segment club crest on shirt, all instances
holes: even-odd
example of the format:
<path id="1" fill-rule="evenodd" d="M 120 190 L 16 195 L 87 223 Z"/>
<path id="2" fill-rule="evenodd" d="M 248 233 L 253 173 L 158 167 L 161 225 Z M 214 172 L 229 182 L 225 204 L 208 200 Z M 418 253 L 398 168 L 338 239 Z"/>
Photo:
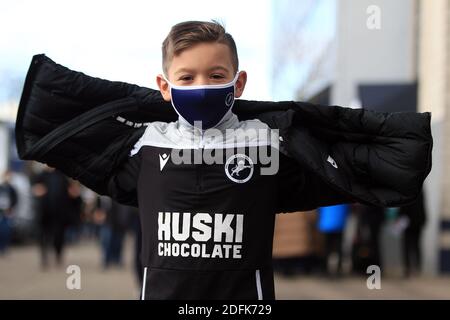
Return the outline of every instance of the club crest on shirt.
<path id="1" fill-rule="evenodd" d="M 238 183 L 244 183 L 249 181 L 253 174 L 254 166 L 253 162 L 250 157 L 244 154 L 235 154 L 228 158 L 225 164 L 225 172 L 228 178 L 232 181 Z"/>

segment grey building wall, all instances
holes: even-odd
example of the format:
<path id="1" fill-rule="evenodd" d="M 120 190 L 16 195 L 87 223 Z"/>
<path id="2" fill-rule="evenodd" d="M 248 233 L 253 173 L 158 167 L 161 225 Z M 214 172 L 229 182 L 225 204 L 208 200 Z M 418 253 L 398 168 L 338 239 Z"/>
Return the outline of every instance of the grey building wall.
<path id="1" fill-rule="evenodd" d="M 351 105 L 358 97 L 357 84 L 395 83 L 404 83 L 413 82 L 417 79 L 416 63 L 417 32 L 416 28 L 417 8 L 415 0 L 360 0 L 356 1 L 350 0 L 340 0 L 337 9 L 337 31 L 336 76 L 334 80 L 332 96 L 332 104 Z M 367 23 L 372 21 L 377 13 L 372 10 L 378 8 L 380 28 L 368 28 Z"/>

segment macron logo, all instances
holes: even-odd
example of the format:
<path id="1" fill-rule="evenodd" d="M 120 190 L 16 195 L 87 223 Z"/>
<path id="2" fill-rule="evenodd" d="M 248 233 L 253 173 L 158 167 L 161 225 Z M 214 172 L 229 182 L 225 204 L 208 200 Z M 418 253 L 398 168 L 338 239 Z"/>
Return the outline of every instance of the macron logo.
<path id="1" fill-rule="evenodd" d="M 163 169 L 170 157 L 170 155 L 167 155 L 165 152 L 164 154 L 160 155 L 162 154 L 159 155 L 160 163 L 160 171 L 164 170 Z"/>

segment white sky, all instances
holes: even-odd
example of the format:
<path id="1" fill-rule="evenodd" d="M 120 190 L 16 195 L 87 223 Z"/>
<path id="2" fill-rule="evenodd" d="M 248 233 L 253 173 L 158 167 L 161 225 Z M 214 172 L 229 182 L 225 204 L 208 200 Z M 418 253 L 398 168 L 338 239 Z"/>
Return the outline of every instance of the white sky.
<path id="1" fill-rule="evenodd" d="M 206 20 L 217 19 L 225 23 L 227 31 L 232 34 L 237 44 L 241 70 L 247 70 L 249 77 L 243 99 L 271 100 L 270 79 L 270 34 L 272 17 L 270 15 L 271 0 L 229 0 L 223 1 L 185 0 L 141 1 L 137 0 L 119 1 L 90 0 L 66 1 L 38 0 L 0 0 L 0 81 L 6 77 L 24 78 L 32 56 L 43 52 L 53 60 L 73 70 L 81 71 L 89 75 L 111 80 L 123 81 L 156 89 L 155 75 L 161 72 L 161 44 L 173 24 L 187 20 Z M 8 84 L 2 83 L 0 87 L 0 100 L 5 100 L 5 91 Z"/>
<path id="2" fill-rule="evenodd" d="M 318 0 L 300 1 L 296 0 L 280 1 L 275 0 L 278 12 L 274 13 L 274 20 L 273 25 L 275 33 L 283 34 L 283 27 L 287 29 L 284 34 L 284 39 L 274 39 L 282 44 L 286 44 L 286 39 L 294 39 L 288 43 L 289 47 L 283 50 L 289 50 L 284 56 L 285 60 L 272 66 L 277 69 L 278 75 L 272 83 L 271 89 L 275 100 L 298 100 L 297 91 L 301 88 L 310 90 L 313 95 L 331 83 L 334 75 L 333 55 L 329 46 L 336 38 L 336 0 Z M 305 13 L 305 10 L 309 10 L 302 28 L 292 30 L 288 27 L 298 26 Z M 322 62 L 317 60 L 324 55 L 328 58 Z M 314 72 L 318 66 L 321 74 Z M 316 77 L 310 78 L 310 74 L 316 74 Z M 295 5 L 297 10 L 291 9 Z"/>

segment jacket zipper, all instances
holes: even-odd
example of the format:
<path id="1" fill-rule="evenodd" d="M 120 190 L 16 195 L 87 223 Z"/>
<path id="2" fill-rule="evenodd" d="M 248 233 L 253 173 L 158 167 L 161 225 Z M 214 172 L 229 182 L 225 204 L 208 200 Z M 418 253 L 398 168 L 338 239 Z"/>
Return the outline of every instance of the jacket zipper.
<path id="1" fill-rule="evenodd" d="M 195 164 L 196 172 L 196 187 L 197 191 L 203 191 L 202 178 L 202 164 Z"/>
<path id="2" fill-rule="evenodd" d="M 200 142 L 198 148 L 196 151 L 200 152 L 201 161 L 199 164 L 195 164 L 196 168 L 196 177 L 197 175 L 196 183 L 197 191 L 203 191 L 203 161 L 204 141 L 204 132 L 202 129 L 200 136 Z"/>

